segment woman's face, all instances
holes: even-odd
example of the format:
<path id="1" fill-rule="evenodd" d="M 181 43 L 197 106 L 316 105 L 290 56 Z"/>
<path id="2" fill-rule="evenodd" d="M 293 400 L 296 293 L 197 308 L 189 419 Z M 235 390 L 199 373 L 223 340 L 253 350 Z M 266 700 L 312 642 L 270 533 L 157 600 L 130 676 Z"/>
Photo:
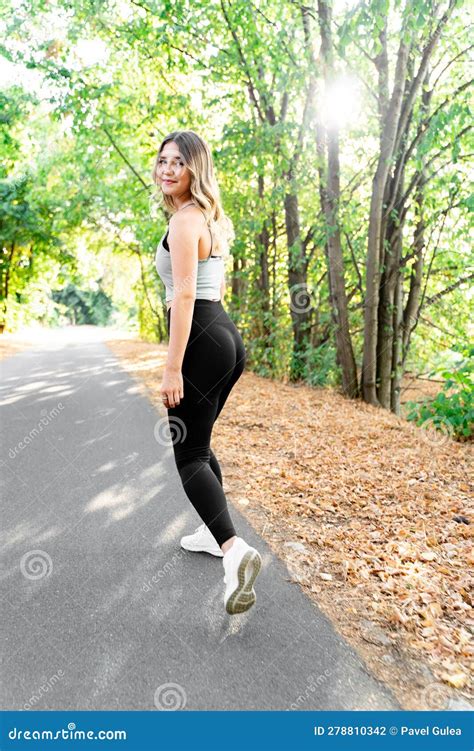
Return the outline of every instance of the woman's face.
<path id="1" fill-rule="evenodd" d="M 184 161 L 181 157 L 179 149 L 175 142 L 167 142 L 163 148 L 158 158 L 156 174 L 158 182 L 164 194 L 173 198 L 177 197 L 186 198 L 190 191 L 191 175 L 184 163 Z"/>

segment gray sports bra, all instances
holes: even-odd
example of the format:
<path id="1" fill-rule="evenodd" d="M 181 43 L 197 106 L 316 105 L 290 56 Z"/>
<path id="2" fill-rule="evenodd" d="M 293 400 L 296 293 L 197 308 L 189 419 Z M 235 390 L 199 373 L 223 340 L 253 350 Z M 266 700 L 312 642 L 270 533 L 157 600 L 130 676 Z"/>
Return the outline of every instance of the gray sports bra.
<path id="1" fill-rule="evenodd" d="M 206 259 L 198 259 L 198 265 L 196 283 L 196 299 L 203 299 L 220 300 L 221 292 L 221 285 L 224 275 L 224 267 L 222 255 L 212 255 L 212 232 L 210 253 Z M 174 296 L 172 269 L 170 250 L 166 238 L 169 231 L 168 229 L 161 239 L 158 245 L 155 257 L 155 267 L 157 272 L 165 286 L 166 292 L 166 303 L 170 302 Z"/>

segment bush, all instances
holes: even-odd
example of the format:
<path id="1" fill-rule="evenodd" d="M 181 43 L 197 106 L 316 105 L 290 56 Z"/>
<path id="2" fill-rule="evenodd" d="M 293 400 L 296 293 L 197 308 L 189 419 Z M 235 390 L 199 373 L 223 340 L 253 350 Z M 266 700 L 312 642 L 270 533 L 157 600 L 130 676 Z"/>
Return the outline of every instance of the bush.
<path id="1" fill-rule="evenodd" d="M 407 402 L 406 407 L 410 410 L 407 415 L 408 420 L 416 421 L 417 426 L 423 425 L 428 419 L 433 427 L 446 430 L 447 425 L 453 438 L 460 440 L 471 440 L 473 435 L 474 413 L 474 346 L 455 348 L 464 356 L 454 371 L 444 370 L 437 374 L 446 379 L 439 393 L 432 399 L 428 399 L 421 402 Z M 436 375 L 435 370 L 429 375 Z"/>

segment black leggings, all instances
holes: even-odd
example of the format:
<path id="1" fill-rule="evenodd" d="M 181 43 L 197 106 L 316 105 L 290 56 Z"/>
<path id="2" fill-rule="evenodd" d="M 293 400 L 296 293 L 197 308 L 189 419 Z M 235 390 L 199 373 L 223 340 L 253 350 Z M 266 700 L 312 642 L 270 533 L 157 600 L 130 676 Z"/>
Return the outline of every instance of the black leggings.
<path id="1" fill-rule="evenodd" d="M 214 423 L 221 411 L 232 388 L 245 368 L 246 352 L 241 335 L 219 300 L 195 299 L 191 329 L 182 364 L 183 386 L 184 396 L 178 405 L 167 409 L 169 426 L 176 464 L 186 495 L 220 546 L 228 539 L 236 534 L 227 506 L 227 501 L 223 490 L 221 468 L 210 446 L 211 435 Z M 167 315 L 169 336 L 171 308 Z"/>

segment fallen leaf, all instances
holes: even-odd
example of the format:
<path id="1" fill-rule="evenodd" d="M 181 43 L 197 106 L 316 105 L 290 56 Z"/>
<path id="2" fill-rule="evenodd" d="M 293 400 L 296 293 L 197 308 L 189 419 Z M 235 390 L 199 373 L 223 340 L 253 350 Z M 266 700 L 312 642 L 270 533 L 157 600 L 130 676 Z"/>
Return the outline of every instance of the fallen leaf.
<path id="1" fill-rule="evenodd" d="M 448 683 L 455 688 L 462 688 L 466 684 L 467 680 L 467 676 L 464 672 L 459 672 L 454 674 L 442 673 L 441 677 L 444 681 Z"/>

